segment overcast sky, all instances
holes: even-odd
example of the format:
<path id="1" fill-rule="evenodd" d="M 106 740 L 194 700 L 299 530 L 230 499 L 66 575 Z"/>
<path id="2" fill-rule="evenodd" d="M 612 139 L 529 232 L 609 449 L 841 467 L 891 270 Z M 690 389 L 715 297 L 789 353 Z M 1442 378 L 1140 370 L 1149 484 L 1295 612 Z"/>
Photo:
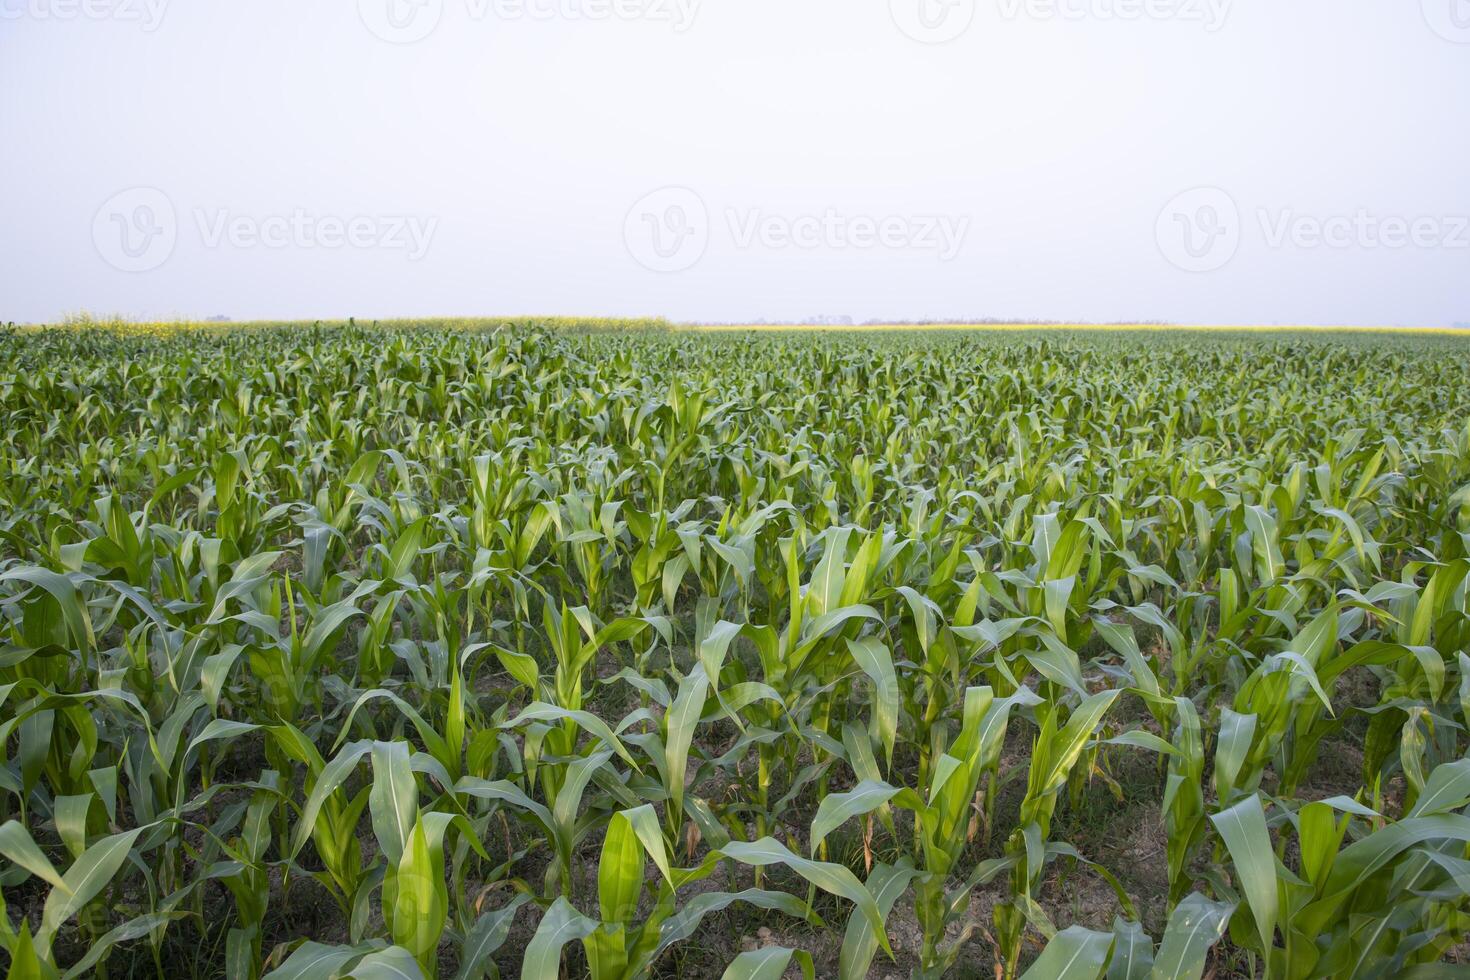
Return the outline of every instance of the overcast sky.
<path id="1" fill-rule="evenodd" d="M 41 321 L 82 310 L 139 317 L 291 318 L 498 314 L 656 315 L 699 320 L 1002 318 L 1254 323 L 1449 324 L 1470 319 L 1470 0 L 359 0 L 0 0 L 0 320 Z"/>

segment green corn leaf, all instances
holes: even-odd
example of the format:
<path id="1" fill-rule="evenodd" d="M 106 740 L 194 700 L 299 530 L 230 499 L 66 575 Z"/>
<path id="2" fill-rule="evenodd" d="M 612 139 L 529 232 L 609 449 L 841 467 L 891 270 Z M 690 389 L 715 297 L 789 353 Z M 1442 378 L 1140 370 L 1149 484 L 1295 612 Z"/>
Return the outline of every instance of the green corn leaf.
<path id="1" fill-rule="evenodd" d="M 676 944 L 692 936 L 705 916 L 722 910 L 737 902 L 749 904 L 762 909 L 773 910 L 817 924 L 822 922 L 803 901 L 787 893 L 753 888 L 738 892 L 706 892 L 694 896 L 660 924 L 658 942 L 654 952 L 655 957 Z"/>
<path id="2" fill-rule="evenodd" d="M 815 974 L 814 963 L 810 953 L 777 946 L 769 946 L 764 948 L 739 954 L 722 974 L 722 980 L 781 980 L 794 957 L 798 960 L 804 980 L 813 980 Z"/>
<path id="3" fill-rule="evenodd" d="M 491 800 L 509 803 L 519 809 L 531 814 L 549 831 L 554 832 L 556 822 L 550 810 L 538 802 L 532 799 L 518 785 L 506 780 L 489 781 L 473 777 L 465 777 L 455 783 L 453 790 L 454 795 L 465 795 L 480 799 Z"/>
<path id="4" fill-rule="evenodd" d="M 1410 818 L 1385 827 L 1350 845 L 1338 855 L 1324 889 L 1324 898 L 1307 910 L 1330 908 L 1333 902 L 1341 899 L 1369 877 L 1406 849 L 1429 841 L 1442 840 L 1470 842 L 1470 818 L 1456 813 Z M 1316 927 L 1309 921 L 1303 928 Z"/>
<path id="5" fill-rule="evenodd" d="M 645 850 L 631 823 L 623 813 L 615 813 L 609 822 L 602 847 L 598 870 L 600 914 L 603 923 L 623 923 L 632 921 L 636 914 L 644 882 Z"/>
<path id="6" fill-rule="evenodd" d="M 1319 886 L 1325 883 L 1325 879 L 1338 852 L 1347 829 L 1347 820 L 1339 820 L 1332 806 L 1322 802 L 1315 802 L 1301 808 L 1297 815 L 1298 834 L 1302 872 L 1308 881 Z"/>
<path id="7" fill-rule="evenodd" d="M 0 826 L 0 854 L 63 892 L 69 891 L 69 887 L 23 826 L 17 820 L 11 820 Z"/>
<path id="8" fill-rule="evenodd" d="M 347 976 L 354 980 L 424 980 L 426 974 L 412 954 L 404 948 L 396 946 L 370 953 L 360 959 L 351 969 Z"/>
<path id="9" fill-rule="evenodd" d="M 22 922 L 18 934 L 9 948 L 10 964 L 5 980 L 53 980 L 57 975 L 55 968 L 36 950 L 27 920 Z"/>
<path id="10" fill-rule="evenodd" d="M 1099 619 L 1094 621 L 1097 631 L 1110 646 L 1122 656 L 1139 689 L 1150 695 L 1161 696 L 1161 691 L 1157 677 L 1152 667 L 1140 649 L 1132 627 L 1126 625 Z"/>
<path id="11" fill-rule="evenodd" d="M 1192 893 L 1179 903 L 1170 918 L 1151 973 L 1152 980 L 1199 980 L 1203 973 L 1209 951 L 1222 936 L 1234 910 L 1233 904 L 1214 902 L 1197 893 Z"/>
<path id="12" fill-rule="evenodd" d="M 627 823 L 663 877 L 672 888 L 676 884 L 669 858 L 668 850 L 654 808 L 651 804 L 645 804 L 636 808 L 624 811 L 620 815 Z"/>
<path id="13" fill-rule="evenodd" d="M 1250 532 L 1259 571 L 1263 582 L 1270 583 L 1280 578 L 1284 571 L 1285 566 L 1278 540 L 1278 527 L 1275 517 L 1265 508 L 1258 506 L 1250 506 L 1245 509 L 1245 523 Z"/>
<path id="14" fill-rule="evenodd" d="M 324 945 L 308 941 L 299 946 L 279 967 L 266 974 L 261 980 L 336 980 L 350 963 L 354 962 L 364 954 L 364 950 L 356 948 Z"/>
<path id="15" fill-rule="evenodd" d="M 341 788 L 363 757 L 371 753 L 374 743 L 363 741 L 345 747 L 323 768 L 307 798 L 293 836 L 291 854 L 292 858 L 299 853 L 315 829 L 316 819 L 328 797 Z"/>
<path id="16" fill-rule="evenodd" d="M 110 883 L 127 859 L 132 847 L 145 828 L 136 829 L 100 839 L 75 860 L 62 877 L 62 883 L 49 894 L 43 907 L 41 928 L 37 932 L 36 941 L 41 948 L 49 950 L 52 937 L 60 926 L 78 913 Z"/>
<path id="17" fill-rule="evenodd" d="M 520 894 L 502 908 L 482 914 L 466 935 L 460 954 L 460 964 L 453 980 L 483 980 L 491 968 L 491 958 L 504 944 L 509 937 L 512 925 L 519 909 L 530 900 L 530 895 Z"/>
<path id="18" fill-rule="evenodd" d="M 1039 747 L 1045 756 L 1033 757 L 1032 767 L 1042 764 L 1041 777 L 1037 785 L 1041 795 L 1051 795 L 1059 791 L 1105 715 L 1119 695 L 1120 691 L 1110 690 L 1088 697 L 1074 711 L 1064 727 L 1052 735 L 1046 745 Z"/>
<path id="19" fill-rule="evenodd" d="M 443 832 L 452 816 L 432 813 L 422 815 L 406 840 L 402 854 L 391 874 L 391 902 L 388 883 L 385 879 L 385 918 L 389 919 L 391 936 L 396 945 L 409 951 L 418 963 L 430 970 L 448 914 L 448 896 L 444 881 Z"/>
<path id="20" fill-rule="evenodd" d="M 1438 815 L 1457 810 L 1470 801 L 1470 757 L 1439 765 L 1430 774 L 1414 805 L 1405 816 L 1409 818 Z"/>
<path id="21" fill-rule="evenodd" d="M 1273 948 L 1278 909 L 1276 862 L 1260 796 L 1252 795 L 1226 810 L 1210 816 L 1229 852 L 1258 933 L 1261 955 L 1269 955 Z"/>
<path id="22" fill-rule="evenodd" d="M 683 819 L 683 803 L 689 751 L 693 741 L 696 726 L 702 714 L 710 683 L 702 664 L 696 666 L 681 683 L 673 704 L 667 713 L 664 762 L 669 798 L 669 819 L 671 827 L 681 824 Z"/>
<path id="23" fill-rule="evenodd" d="M 80 855 L 86 849 L 87 833 L 86 825 L 94 795 L 89 792 L 84 794 L 58 797 L 54 802 L 53 819 L 59 836 L 74 858 Z"/>
<path id="24" fill-rule="evenodd" d="M 137 917 L 114 928 L 88 945 L 87 952 L 62 975 L 62 980 L 67 980 L 92 975 L 94 969 L 118 944 L 131 942 L 163 929 L 175 916 L 168 913 L 158 912 Z"/>
<path id="25" fill-rule="evenodd" d="M 1113 951 L 1107 971 L 1108 980 L 1150 980 L 1154 965 L 1154 948 L 1152 942 L 1139 923 L 1115 917 L 1113 935 Z"/>
<path id="26" fill-rule="evenodd" d="M 869 813 L 885 804 L 899 793 L 899 789 L 880 782 L 866 781 L 847 793 L 830 794 L 823 798 L 811 826 L 811 837 L 810 852 L 815 854 L 823 840 L 832 831 L 854 817 Z"/>
<path id="27" fill-rule="evenodd" d="M 1057 933 L 1034 963 L 1022 975 L 1021 980 L 1096 980 L 1103 975 L 1113 942 L 1112 934 L 1092 931 L 1079 926 L 1073 926 Z"/>
<path id="28" fill-rule="evenodd" d="M 847 641 L 847 646 L 856 663 L 872 682 L 874 727 L 885 754 L 885 765 L 890 766 L 896 741 L 899 713 L 899 688 L 890 650 L 876 636 Z"/>
<path id="29" fill-rule="evenodd" d="M 369 808 L 375 837 L 389 863 L 396 865 L 402 857 L 418 818 L 418 786 L 410 766 L 410 746 L 405 742 L 375 742 L 371 748 L 373 775 L 369 800 Z"/>
<path id="30" fill-rule="evenodd" d="M 91 648 L 95 643 L 91 618 L 76 586 L 71 578 L 45 568 L 22 566 L 0 572 L 0 584 L 12 581 L 18 581 L 41 588 L 56 601 L 73 639 L 86 648 Z"/>
<path id="31" fill-rule="evenodd" d="M 710 684 L 717 686 L 730 645 L 741 633 L 742 627 L 738 624 L 726 621 L 721 621 L 714 624 L 709 633 L 699 644 L 698 659 Z"/>
<path id="32" fill-rule="evenodd" d="M 878 939 L 867 916 L 860 910 L 855 909 L 849 917 L 839 956 L 839 980 L 860 980 L 868 976 L 870 966 L 878 948 Z M 875 864 L 866 884 L 876 903 L 881 917 L 886 920 L 896 902 L 908 889 L 912 880 L 920 874 L 905 859 L 897 865 Z"/>
<path id="33" fill-rule="evenodd" d="M 872 895 L 848 869 L 839 865 L 815 861 L 798 856 L 773 839 L 768 837 L 750 843 L 732 842 L 724 846 L 719 853 L 728 858 L 755 867 L 782 864 L 794 871 L 816 887 L 853 903 L 868 920 L 883 949 L 892 956 L 881 914 Z"/>
<path id="34" fill-rule="evenodd" d="M 1028 651 L 1024 654 L 1028 662 L 1048 680 L 1076 693 L 1083 698 L 1087 697 L 1086 685 L 1082 675 L 1080 661 L 1076 653 L 1067 647 L 1057 638 L 1049 634 L 1042 634 L 1041 638 L 1045 649 L 1040 651 Z"/>
<path id="35" fill-rule="evenodd" d="M 1227 708 L 1221 708 L 1220 727 L 1215 756 L 1215 784 L 1221 801 L 1230 802 L 1245 761 L 1250 752 L 1257 721 L 1256 715 L 1239 714 Z"/>
<path id="36" fill-rule="evenodd" d="M 1111 745 L 1123 745 L 1147 749 L 1166 756 L 1179 754 L 1179 750 L 1168 742 L 1158 736 L 1144 730 L 1139 729 L 1122 733 L 1118 735 L 1101 741 L 1100 744 Z"/>
<path id="37" fill-rule="evenodd" d="M 526 948 L 521 970 L 522 980 L 559 980 L 561 953 L 564 946 L 570 942 L 584 939 L 600 928 L 597 922 L 581 914 L 564 898 L 558 898 L 544 915 L 535 933 Z"/>
<path id="38" fill-rule="evenodd" d="M 530 721 L 572 721 L 593 735 L 632 767 L 638 768 L 635 761 L 607 724 L 595 715 L 587 711 L 563 709 L 554 705 L 539 702 L 529 706 L 513 719 L 502 724 L 501 729 L 515 729 Z"/>

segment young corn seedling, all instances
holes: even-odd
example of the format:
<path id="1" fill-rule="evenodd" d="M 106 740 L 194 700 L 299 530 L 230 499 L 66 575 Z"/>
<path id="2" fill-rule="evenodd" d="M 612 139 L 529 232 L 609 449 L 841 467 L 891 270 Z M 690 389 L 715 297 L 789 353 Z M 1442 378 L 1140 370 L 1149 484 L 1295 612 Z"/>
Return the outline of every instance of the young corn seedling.
<path id="1" fill-rule="evenodd" d="M 1106 691 L 1087 698 L 1074 709 L 1064 725 L 1058 724 L 1059 705 L 1040 705 L 1041 727 L 1033 745 L 1026 790 L 1021 806 L 1019 825 L 1006 842 L 1006 855 L 1016 860 L 1011 875 L 1011 899 L 996 905 L 993 913 L 1000 958 L 1008 977 L 1015 976 L 1020 963 L 1022 939 L 1028 920 L 1045 929 L 1045 917 L 1034 899 L 1048 855 L 1047 843 L 1057 798 L 1119 692 Z M 1117 889 L 1121 901 L 1127 906 L 1127 896 Z"/>
<path id="2" fill-rule="evenodd" d="M 813 853 L 831 831 L 851 819 L 893 805 L 914 813 L 915 846 L 900 868 L 884 866 L 873 884 L 879 895 L 900 878 L 914 890 L 914 906 L 923 937 L 916 977 L 939 977 L 952 967 L 968 939 L 981 925 L 970 921 L 955 940 L 943 942 L 950 924 L 966 919 L 971 891 L 1017 864 L 1015 855 L 980 863 L 961 882 L 953 882 L 961 857 L 972 837 L 974 800 L 983 776 L 997 765 L 1010 715 L 1015 706 L 1038 704 L 1040 699 L 1024 688 L 1013 697 L 997 700 L 989 688 L 972 688 L 966 691 L 962 726 L 954 742 L 940 756 L 929 785 L 921 793 L 909 788 L 897 788 L 875 778 L 866 778 L 851 792 L 824 797 L 812 825 Z M 844 978 L 866 976 L 867 961 L 844 961 Z"/>
<path id="3" fill-rule="evenodd" d="M 1282 864 L 1283 845 L 1274 846 L 1261 796 L 1251 795 L 1211 818 L 1227 849 L 1237 887 L 1244 898 L 1232 921 L 1232 939 L 1259 955 L 1265 977 L 1288 979 L 1401 975 L 1414 966 L 1433 962 L 1470 930 L 1463 903 L 1469 883 L 1463 858 L 1470 840 L 1470 819 L 1461 812 L 1470 801 L 1470 759 L 1435 768 L 1417 802 L 1397 822 L 1389 823 L 1343 846 L 1356 821 L 1382 822 L 1382 815 L 1348 798 L 1336 797 L 1308 804 L 1278 822 L 1296 834 L 1299 855 L 1295 871 Z"/>
<path id="4" fill-rule="evenodd" d="M 581 914 L 566 898 L 558 898 L 546 912 L 527 949 L 521 976 L 537 980 L 557 980 L 563 945 L 580 939 L 593 980 L 639 980 L 648 976 L 656 959 L 673 945 L 690 937 L 705 916 L 739 901 L 819 922 L 806 903 L 786 893 L 755 888 L 734 892 L 703 892 L 678 908 L 677 890 L 706 878 L 725 860 L 756 867 L 783 865 L 816 887 L 855 905 L 882 946 L 891 954 L 878 905 L 868 889 L 843 866 L 804 859 L 768 837 L 751 843 L 731 842 L 710 853 L 700 865 L 687 869 L 673 867 L 653 807 L 648 805 L 614 814 L 609 824 L 598 869 L 598 919 Z M 645 862 L 651 857 L 660 874 L 649 912 L 640 919 L 646 889 Z"/>

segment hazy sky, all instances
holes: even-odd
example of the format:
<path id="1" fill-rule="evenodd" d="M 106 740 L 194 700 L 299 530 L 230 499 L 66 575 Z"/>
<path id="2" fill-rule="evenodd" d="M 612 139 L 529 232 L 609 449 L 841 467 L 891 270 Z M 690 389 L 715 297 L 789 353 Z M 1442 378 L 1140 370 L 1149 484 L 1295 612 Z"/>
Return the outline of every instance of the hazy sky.
<path id="1" fill-rule="evenodd" d="M 702 320 L 992 317 L 1240 323 L 1447 324 L 1470 318 L 1470 0 L 360 0 L 0 0 L 0 319 L 38 322 L 81 310 L 149 317 L 371 317 L 476 314 L 656 315 Z"/>

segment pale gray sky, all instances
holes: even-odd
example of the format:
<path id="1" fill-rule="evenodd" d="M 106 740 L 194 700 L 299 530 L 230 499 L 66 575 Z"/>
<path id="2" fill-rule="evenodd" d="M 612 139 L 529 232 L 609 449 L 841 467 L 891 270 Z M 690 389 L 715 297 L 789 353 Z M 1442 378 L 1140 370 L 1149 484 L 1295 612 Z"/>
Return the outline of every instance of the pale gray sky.
<path id="1" fill-rule="evenodd" d="M 1443 324 L 1470 321 L 1470 0 L 360 0 L 0 0 L 0 319 L 47 320 L 75 310 L 153 317 L 364 317 L 475 314 L 664 315 L 678 319 L 995 317 L 1245 323 Z"/>

